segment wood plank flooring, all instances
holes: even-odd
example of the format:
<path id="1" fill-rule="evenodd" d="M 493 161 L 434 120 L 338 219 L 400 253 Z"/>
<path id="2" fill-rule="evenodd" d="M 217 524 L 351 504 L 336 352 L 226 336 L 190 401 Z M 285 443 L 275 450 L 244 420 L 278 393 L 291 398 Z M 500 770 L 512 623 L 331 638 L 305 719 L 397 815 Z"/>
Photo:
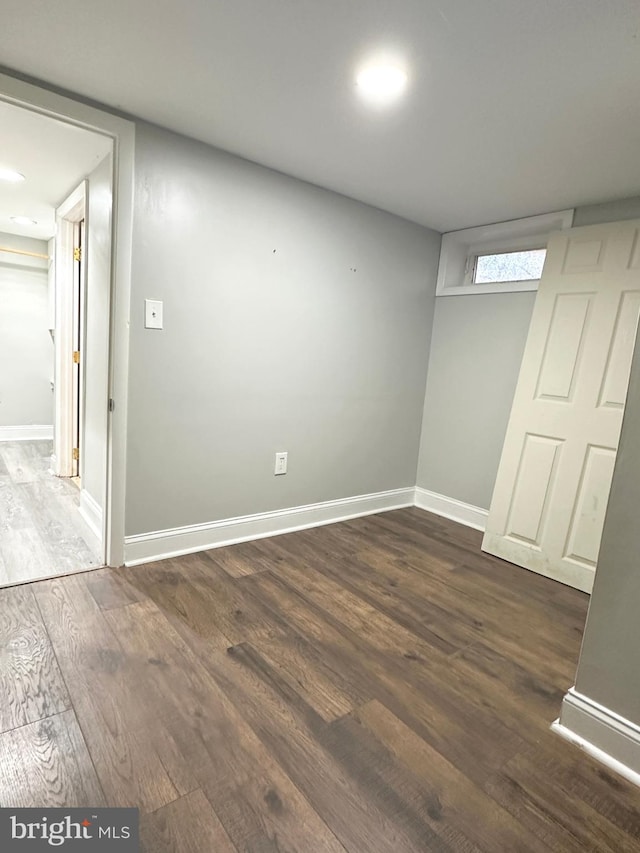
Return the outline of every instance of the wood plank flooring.
<path id="1" fill-rule="evenodd" d="M 640 791 L 550 732 L 564 693 L 573 682 L 588 596 L 481 553 L 479 533 L 411 508 L 129 569 L 96 571 L 0 590 L 0 805 L 114 805 L 140 807 L 142 847 L 148 853 L 478 853 L 533 851 L 620 853 L 640 851 Z"/>
<path id="2" fill-rule="evenodd" d="M 53 477 L 49 472 L 52 441 L 0 441 L 0 586 L 8 585 L 95 567 L 102 564 L 99 542 L 78 511 L 80 491 L 70 479 Z"/>

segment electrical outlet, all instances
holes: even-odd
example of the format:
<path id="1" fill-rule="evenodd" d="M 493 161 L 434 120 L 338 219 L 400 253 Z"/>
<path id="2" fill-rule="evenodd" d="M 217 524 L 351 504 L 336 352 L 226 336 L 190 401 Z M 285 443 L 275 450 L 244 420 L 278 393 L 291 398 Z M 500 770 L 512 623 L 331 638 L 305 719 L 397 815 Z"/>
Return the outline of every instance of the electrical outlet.
<path id="1" fill-rule="evenodd" d="M 275 455 L 275 464 L 274 475 L 282 475 L 287 473 L 287 462 L 288 452 L 277 452 Z"/>

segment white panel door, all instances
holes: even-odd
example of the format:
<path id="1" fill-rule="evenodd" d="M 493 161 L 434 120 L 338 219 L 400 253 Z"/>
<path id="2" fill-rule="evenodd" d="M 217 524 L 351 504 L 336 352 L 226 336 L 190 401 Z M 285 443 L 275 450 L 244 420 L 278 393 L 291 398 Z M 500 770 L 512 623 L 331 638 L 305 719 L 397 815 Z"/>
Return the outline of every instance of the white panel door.
<path id="1" fill-rule="evenodd" d="M 483 542 L 483 550 L 531 570 L 585 591 L 591 591 L 617 448 L 640 309 L 640 220 L 566 230 L 551 236 L 528 337 Z"/>

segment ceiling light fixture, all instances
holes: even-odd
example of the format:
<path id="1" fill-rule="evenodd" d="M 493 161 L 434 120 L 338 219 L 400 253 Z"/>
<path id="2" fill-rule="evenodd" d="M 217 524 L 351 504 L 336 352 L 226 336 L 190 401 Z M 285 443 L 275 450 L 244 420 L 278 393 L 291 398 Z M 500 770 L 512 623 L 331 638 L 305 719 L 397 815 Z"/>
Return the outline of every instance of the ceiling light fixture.
<path id="1" fill-rule="evenodd" d="M 25 176 L 15 170 L 10 168 L 0 167 L 0 180 L 16 183 L 20 182 L 25 180 Z"/>
<path id="2" fill-rule="evenodd" d="M 18 215 L 20 216 L 12 216 L 10 217 L 13 222 L 19 225 L 37 225 L 38 222 L 29 217 Z"/>
<path id="3" fill-rule="evenodd" d="M 408 78 L 406 72 L 397 66 L 389 64 L 370 64 L 361 69 L 358 73 L 356 79 L 357 88 L 362 97 L 373 104 L 383 106 L 395 101 L 405 90 Z"/>

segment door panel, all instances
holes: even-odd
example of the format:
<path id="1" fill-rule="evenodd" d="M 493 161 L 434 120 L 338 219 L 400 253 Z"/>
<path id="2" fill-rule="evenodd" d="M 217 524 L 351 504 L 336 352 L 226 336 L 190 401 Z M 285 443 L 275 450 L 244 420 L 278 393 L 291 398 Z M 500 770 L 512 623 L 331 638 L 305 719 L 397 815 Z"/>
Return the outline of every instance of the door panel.
<path id="1" fill-rule="evenodd" d="M 601 271 L 603 266 L 607 240 L 575 237 L 568 240 L 563 268 L 563 274 L 570 274 Z"/>
<path id="2" fill-rule="evenodd" d="M 580 355 L 593 294 L 560 294 L 555 301 L 551 321 L 544 349 L 544 353 L 536 393 L 536 397 L 551 398 L 567 401 L 571 399 L 579 363 Z"/>
<path id="3" fill-rule="evenodd" d="M 595 569 L 606 508 L 606 499 L 602 499 L 609 494 L 616 453 L 615 449 L 588 445 L 573 515 L 568 529 L 567 545 L 564 556 L 589 568 Z"/>
<path id="4" fill-rule="evenodd" d="M 562 445 L 562 441 L 549 438 L 544 436 L 527 434 L 525 438 L 521 459 L 516 478 L 506 531 L 506 535 L 515 540 L 521 540 L 535 547 L 540 548 L 546 513 L 548 507 L 550 490 Z"/>
<path id="5" fill-rule="evenodd" d="M 591 589 L 616 453 L 640 308 L 640 222 L 635 221 L 574 229 L 554 235 L 549 242 L 546 263 L 537 297 L 503 450 L 483 544 L 485 551 L 587 591 Z"/>
<path id="6" fill-rule="evenodd" d="M 599 405 L 623 409 L 626 396 L 633 352 L 635 338 L 640 312 L 640 293 L 636 291 L 624 291 L 621 295 L 616 323 L 603 380 L 602 388 L 599 400 Z"/>

